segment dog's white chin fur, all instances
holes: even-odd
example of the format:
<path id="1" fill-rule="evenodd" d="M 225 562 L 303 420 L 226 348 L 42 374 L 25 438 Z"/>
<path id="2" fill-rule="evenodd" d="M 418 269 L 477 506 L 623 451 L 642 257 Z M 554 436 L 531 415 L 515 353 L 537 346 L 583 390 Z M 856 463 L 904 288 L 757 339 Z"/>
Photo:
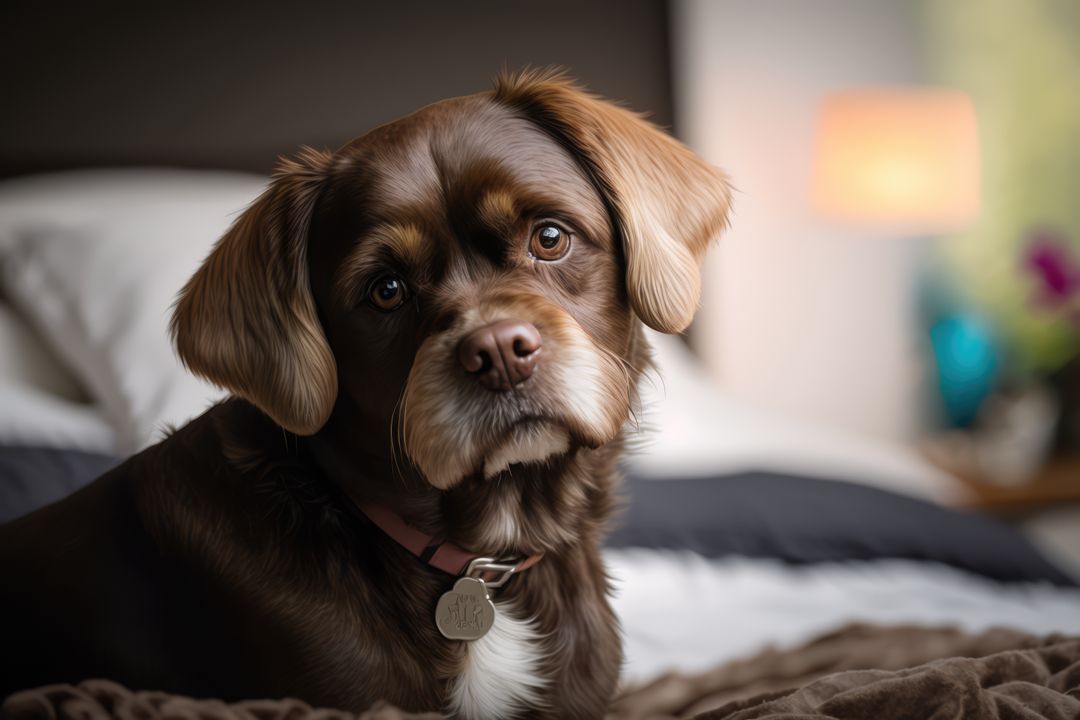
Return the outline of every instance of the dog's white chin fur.
<path id="1" fill-rule="evenodd" d="M 564 427 L 547 422 L 516 427 L 510 435 L 485 458 L 483 470 L 485 479 L 489 479 L 506 470 L 513 464 L 539 463 L 566 452 L 570 445 L 569 433 Z"/>

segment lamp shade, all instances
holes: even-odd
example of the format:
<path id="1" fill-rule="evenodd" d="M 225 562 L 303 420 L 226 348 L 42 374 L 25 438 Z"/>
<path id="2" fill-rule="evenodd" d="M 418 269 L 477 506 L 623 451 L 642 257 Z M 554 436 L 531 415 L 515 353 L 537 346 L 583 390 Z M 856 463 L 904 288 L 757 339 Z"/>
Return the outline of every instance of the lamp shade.
<path id="1" fill-rule="evenodd" d="M 926 88 L 872 88 L 839 92 L 827 96 L 822 103 L 816 140 L 812 197 L 815 210 L 828 217 L 888 231 L 932 233 L 956 229 L 974 220 L 979 208 L 979 155 L 976 117 L 970 98 L 960 91 Z"/>

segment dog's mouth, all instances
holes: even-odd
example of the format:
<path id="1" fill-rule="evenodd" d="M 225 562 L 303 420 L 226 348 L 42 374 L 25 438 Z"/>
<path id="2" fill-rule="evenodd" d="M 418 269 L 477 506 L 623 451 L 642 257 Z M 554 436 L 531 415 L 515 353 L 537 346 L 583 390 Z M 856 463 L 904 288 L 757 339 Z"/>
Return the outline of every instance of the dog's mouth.
<path id="1" fill-rule="evenodd" d="M 484 479 L 490 479 L 507 470 L 513 465 L 539 464 L 563 455 L 571 449 L 572 442 L 570 433 L 564 425 L 551 418 L 542 416 L 526 416 L 510 424 L 502 436 L 483 456 L 481 469 Z"/>

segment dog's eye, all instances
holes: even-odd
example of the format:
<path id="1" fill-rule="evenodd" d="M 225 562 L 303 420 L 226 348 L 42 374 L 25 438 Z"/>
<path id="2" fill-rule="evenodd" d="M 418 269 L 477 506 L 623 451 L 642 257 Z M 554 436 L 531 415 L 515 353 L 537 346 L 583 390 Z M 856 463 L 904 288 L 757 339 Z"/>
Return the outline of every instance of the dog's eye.
<path id="1" fill-rule="evenodd" d="M 402 280 L 392 274 L 378 278 L 373 284 L 369 293 L 369 302 L 378 309 L 384 311 L 393 311 L 402 305 L 406 298 L 406 289 Z"/>
<path id="2" fill-rule="evenodd" d="M 529 252 L 535 258 L 545 261 L 557 261 L 566 255 L 570 247 L 570 234 L 556 224 L 548 222 L 535 227 L 530 240 Z"/>

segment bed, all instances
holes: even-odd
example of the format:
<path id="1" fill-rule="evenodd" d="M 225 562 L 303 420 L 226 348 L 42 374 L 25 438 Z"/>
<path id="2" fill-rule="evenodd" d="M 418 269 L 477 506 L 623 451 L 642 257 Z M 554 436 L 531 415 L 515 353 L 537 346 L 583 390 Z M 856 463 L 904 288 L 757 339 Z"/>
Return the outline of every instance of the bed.
<path id="1" fill-rule="evenodd" d="M 632 694 L 665 672 L 694 678 L 761 653 L 795 652 L 857 623 L 879 641 L 901 627 L 969 640 L 1001 627 L 1015 635 L 992 649 L 1025 652 L 1029 661 L 1080 636 L 1080 588 L 1066 558 L 1054 558 L 1013 527 L 953 508 L 964 489 L 909 450 L 807 425 L 736 400 L 710 381 L 680 339 L 651 335 L 657 368 L 644 386 L 643 410 L 634 420 L 626 466 L 625 505 L 605 551 L 625 640 L 624 688 Z M 263 189 L 265 178 L 240 172 L 163 169 L 88 170 L 27 177 L 0 183 L 0 522 L 61 498 L 220 399 L 222 393 L 184 372 L 173 355 L 166 334 L 168 311 L 176 292 L 232 218 Z M 880 672 L 908 666 L 881 653 Z M 702 711 L 700 703 L 685 702 L 678 714 Z M 912 665 L 932 658 L 925 653 L 904 656 Z M 939 656 L 965 646 L 938 643 Z"/>

